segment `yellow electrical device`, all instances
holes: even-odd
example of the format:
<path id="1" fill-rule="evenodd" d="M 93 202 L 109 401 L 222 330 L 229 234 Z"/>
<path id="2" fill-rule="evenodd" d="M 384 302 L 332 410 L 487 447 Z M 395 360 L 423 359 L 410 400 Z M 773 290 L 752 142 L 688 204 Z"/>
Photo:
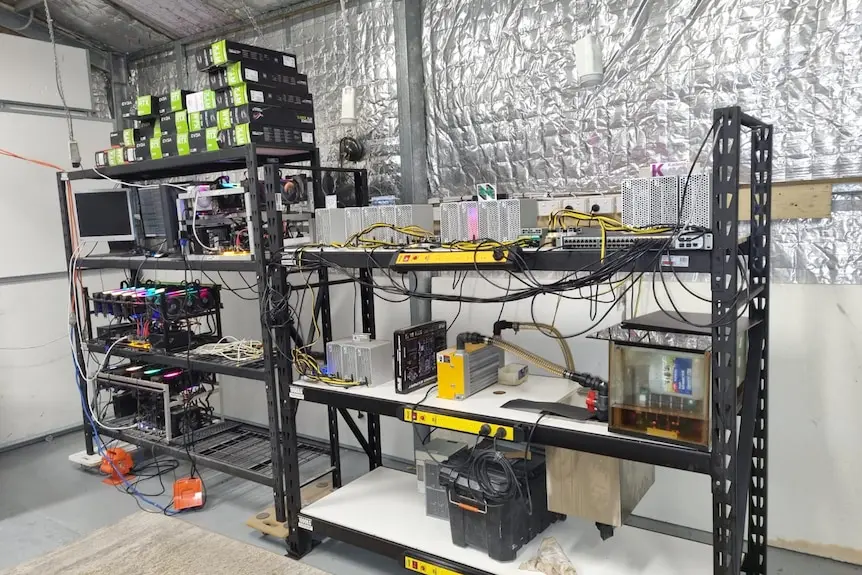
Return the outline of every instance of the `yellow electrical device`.
<path id="1" fill-rule="evenodd" d="M 437 353 L 438 398 L 462 400 L 498 382 L 498 369 L 504 365 L 504 353 L 501 349 L 485 344 L 466 344 L 464 349 L 450 348 Z"/>

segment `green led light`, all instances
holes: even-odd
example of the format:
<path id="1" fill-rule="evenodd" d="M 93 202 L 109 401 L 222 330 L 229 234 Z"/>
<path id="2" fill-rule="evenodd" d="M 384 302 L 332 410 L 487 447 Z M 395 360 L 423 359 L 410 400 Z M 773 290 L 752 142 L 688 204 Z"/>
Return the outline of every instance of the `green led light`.
<path id="1" fill-rule="evenodd" d="M 145 371 L 144 374 L 147 375 L 153 375 L 158 373 L 164 370 L 164 368 L 156 368 L 158 369 L 153 369 Z"/>

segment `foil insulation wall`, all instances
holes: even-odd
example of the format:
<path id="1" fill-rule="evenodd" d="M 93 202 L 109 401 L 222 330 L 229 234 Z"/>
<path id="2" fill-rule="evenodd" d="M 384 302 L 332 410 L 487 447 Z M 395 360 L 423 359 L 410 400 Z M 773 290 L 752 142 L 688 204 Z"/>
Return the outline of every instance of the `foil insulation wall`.
<path id="1" fill-rule="evenodd" d="M 442 197 L 471 193 L 476 183 L 495 182 L 505 192 L 610 190 L 651 162 L 690 162 L 712 120 L 712 108 L 737 104 L 747 112 L 776 124 L 775 179 L 785 180 L 862 175 L 862 83 L 862 61 L 858 57 L 858 42 L 862 34 L 862 4 L 858 2 L 729 0 L 640 1 L 608 0 L 557 2 L 529 0 L 425 0 L 424 40 L 429 164 L 432 193 Z M 600 39 L 604 56 L 605 79 L 597 88 L 579 89 L 573 43 L 590 32 Z"/>
<path id="2" fill-rule="evenodd" d="M 93 110 L 98 118 L 107 119 L 112 119 L 111 108 L 110 79 L 107 73 L 101 70 L 91 67 L 90 72 L 90 83 L 91 89 Z"/>
<path id="3" fill-rule="evenodd" d="M 308 75 L 310 90 L 314 95 L 316 128 L 315 133 L 323 165 L 339 166 L 339 140 L 346 135 L 360 136 L 366 146 L 366 160 L 355 165 L 369 169 L 369 185 L 372 195 L 398 195 L 400 187 L 400 166 L 396 85 L 394 28 L 391 2 L 386 0 L 364 0 L 360 2 L 350 2 L 343 16 L 337 3 L 281 22 L 247 28 L 241 32 L 230 35 L 230 39 L 297 54 L 298 70 Z M 130 63 L 132 87 L 136 93 L 163 93 L 180 85 L 175 58 L 172 51 Z M 344 86 L 355 86 L 358 124 L 350 129 L 341 125 L 341 91 Z M 186 55 L 187 85 L 194 89 L 203 89 L 207 80 L 195 69 L 192 46 Z"/>

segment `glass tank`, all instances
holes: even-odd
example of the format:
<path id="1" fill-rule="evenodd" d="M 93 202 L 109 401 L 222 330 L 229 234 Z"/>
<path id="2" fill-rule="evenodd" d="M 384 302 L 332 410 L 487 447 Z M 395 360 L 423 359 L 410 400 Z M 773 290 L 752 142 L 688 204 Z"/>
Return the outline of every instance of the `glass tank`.
<path id="1" fill-rule="evenodd" d="M 609 430 L 680 443 L 702 449 L 709 449 L 712 411 L 710 403 L 712 344 L 711 329 L 690 324 L 709 325 L 711 317 L 705 314 L 686 314 L 686 322 L 659 312 L 635 318 L 597 332 L 589 337 L 609 341 Z M 746 367 L 748 320 L 742 317 L 737 324 L 737 387 L 742 383 Z"/>

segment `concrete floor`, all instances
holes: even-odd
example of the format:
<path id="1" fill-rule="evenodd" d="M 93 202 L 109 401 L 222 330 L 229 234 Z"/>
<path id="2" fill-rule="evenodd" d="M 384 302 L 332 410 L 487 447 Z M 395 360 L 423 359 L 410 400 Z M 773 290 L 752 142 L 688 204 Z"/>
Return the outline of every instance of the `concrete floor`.
<path id="1" fill-rule="evenodd" d="M 133 498 L 101 483 L 100 478 L 69 463 L 66 456 L 83 448 L 82 436 L 76 433 L 0 454 L 0 570 L 38 556 L 69 543 L 94 530 L 109 525 L 138 510 Z M 214 532 L 279 553 L 284 553 L 283 545 L 248 528 L 244 523 L 247 518 L 272 504 L 271 490 L 210 471 L 203 471 L 209 500 L 203 511 L 181 515 L 183 519 Z M 302 561 L 334 575 L 362 575 L 401 574 L 405 571 L 394 561 L 344 543 L 329 540 L 319 546 Z M 771 548 L 769 556 L 769 573 L 787 575 L 814 573 L 829 575 L 862 575 L 861 568 Z M 341 458 L 346 482 L 367 470 L 367 459 L 358 453 L 346 451 Z M 149 480 L 138 485 L 141 492 L 152 493 L 159 491 L 158 480 Z M 314 473 L 315 463 L 325 467 L 329 460 L 319 460 L 306 468 L 309 475 Z M 169 503 L 169 496 L 157 498 L 163 504 Z"/>

